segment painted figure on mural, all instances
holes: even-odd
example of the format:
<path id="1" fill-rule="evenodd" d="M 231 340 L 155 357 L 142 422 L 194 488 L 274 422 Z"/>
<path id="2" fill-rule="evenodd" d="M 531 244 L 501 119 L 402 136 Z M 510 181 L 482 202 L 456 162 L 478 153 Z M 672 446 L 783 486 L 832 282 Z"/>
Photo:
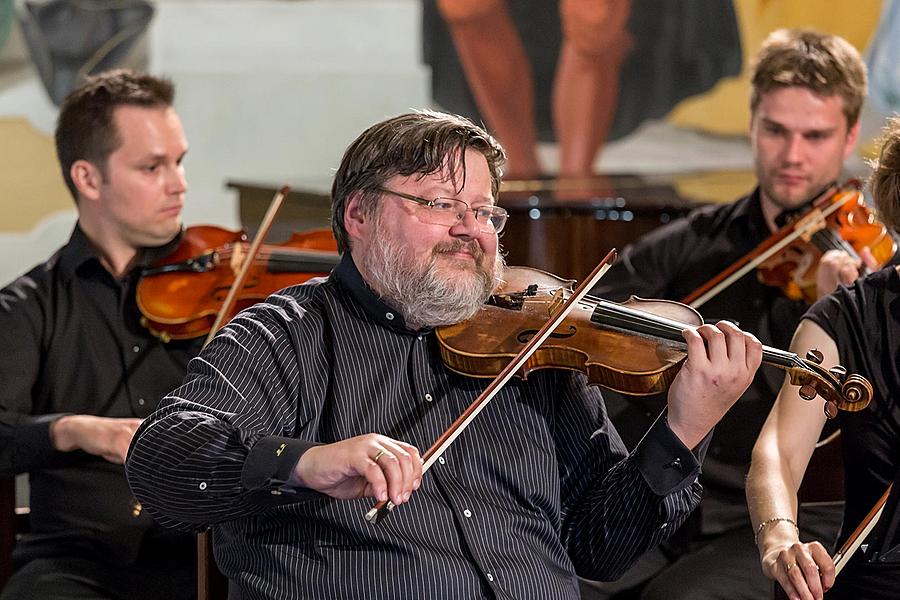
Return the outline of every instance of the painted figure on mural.
<path id="1" fill-rule="evenodd" d="M 660 3 L 643 0 L 559 0 L 558 6 L 561 35 L 552 83 L 550 106 L 553 133 L 559 148 L 558 174 L 565 178 L 577 179 L 592 176 L 598 156 L 606 142 L 632 132 L 645 119 L 663 117 L 679 100 L 708 89 L 721 77 L 736 74 L 740 68 L 740 44 L 734 11 L 730 2 L 699 0 Z M 546 3 L 533 7 L 497 0 L 433 0 L 447 26 L 481 116 L 509 151 L 508 178 L 534 178 L 544 173 L 536 149 L 543 130 L 542 98 L 546 87 L 532 64 L 533 44 L 549 52 L 551 33 L 542 31 L 540 40 L 525 39 L 522 20 L 546 19 Z M 438 81 L 436 89 L 437 100 L 459 108 L 459 99 L 444 93 Z M 714 36 L 698 28 L 701 21 L 713 24 Z M 442 62 L 436 61 L 436 78 L 443 78 Z"/>

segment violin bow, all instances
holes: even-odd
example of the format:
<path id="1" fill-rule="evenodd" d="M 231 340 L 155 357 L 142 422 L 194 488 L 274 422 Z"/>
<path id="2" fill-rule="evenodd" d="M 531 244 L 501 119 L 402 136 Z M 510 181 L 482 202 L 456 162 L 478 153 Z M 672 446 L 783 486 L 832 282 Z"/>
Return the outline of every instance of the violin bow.
<path id="1" fill-rule="evenodd" d="M 597 283 L 616 259 L 616 250 L 612 249 L 570 296 L 556 313 L 554 313 L 542 327 L 486 388 L 434 443 L 423 456 L 423 476 L 437 460 L 503 387 L 527 361 L 541 345 Z M 376 503 L 365 515 L 365 519 L 372 524 L 377 524 L 396 507 L 392 502 L 387 500 Z"/>
<path id="2" fill-rule="evenodd" d="M 224 301 L 210 330 L 204 343 L 204 347 L 209 343 L 224 323 L 226 317 L 232 310 L 236 301 L 238 292 L 242 289 L 254 259 L 258 253 L 263 241 L 267 235 L 277 213 L 290 190 L 290 186 L 284 185 L 276 193 L 272 199 L 255 237 Z"/>
<path id="3" fill-rule="evenodd" d="M 232 309 L 236 301 L 238 292 L 242 289 L 254 259 L 258 252 L 272 224 L 277 213 L 290 190 L 289 186 L 285 185 L 276 192 L 270 204 L 244 260 L 232 285 L 203 344 L 205 348 L 224 323 L 226 317 Z M 201 597 L 207 596 L 211 585 L 211 566 L 213 563 L 210 534 L 207 530 L 199 533 L 197 540 L 197 563 L 198 567 L 197 588 Z"/>
<path id="4" fill-rule="evenodd" d="M 731 265 L 705 284 L 681 300 L 681 302 L 697 309 L 723 290 L 797 239 L 820 227 L 828 216 L 848 202 L 857 198 L 860 193 L 859 189 L 851 190 L 846 184 L 839 188 L 836 194 L 846 192 L 846 198 L 822 209 L 818 203 L 796 223 L 788 224 L 759 245 L 752 251 Z"/>
<path id="5" fill-rule="evenodd" d="M 892 489 L 893 484 L 891 484 L 863 520 L 851 534 L 842 546 L 835 554 L 833 558 L 835 569 L 835 578 L 841 571 L 856 551 L 862 544 L 874 528 L 883 513 L 884 507 Z"/>

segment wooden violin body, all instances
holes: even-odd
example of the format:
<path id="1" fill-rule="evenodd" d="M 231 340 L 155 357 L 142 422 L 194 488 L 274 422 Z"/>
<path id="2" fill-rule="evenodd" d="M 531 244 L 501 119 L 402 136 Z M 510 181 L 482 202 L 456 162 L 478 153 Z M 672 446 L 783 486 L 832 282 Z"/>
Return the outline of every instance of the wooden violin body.
<path id="1" fill-rule="evenodd" d="M 879 268 L 887 263 L 897 251 L 897 244 L 887 228 L 878 220 L 867 205 L 860 190 L 853 187 L 845 187 L 822 202 L 789 226 L 804 231 L 794 241 L 770 257 L 757 268 L 758 277 L 763 284 L 781 288 L 786 297 L 811 304 L 817 300 L 816 275 L 819 263 L 824 253 L 830 249 L 841 249 L 855 256 L 865 249 L 870 251 Z"/>
<path id="2" fill-rule="evenodd" d="M 566 320 L 534 354 L 518 374 L 524 377 L 537 368 L 562 368 L 586 373 L 589 382 L 632 395 L 646 395 L 666 391 L 686 357 L 683 343 L 638 335 L 625 336 L 615 329 L 598 327 L 591 319 L 597 307 L 595 303 L 584 302 L 575 307 Z M 558 290 L 568 290 L 572 282 L 535 269 L 508 267 L 505 275 L 506 283 L 476 318 L 486 327 L 474 327 L 472 321 L 438 329 L 437 335 L 445 364 L 455 371 L 472 376 L 494 377 L 552 314 L 564 299 Z M 695 310 L 676 302 L 664 300 L 644 300 L 633 297 L 621 305 L 694 326 L 702 325 L 702 318 Z M 491 351 L 478 353 L 469 350 L 481 347 Z M 527 291 L 532 286 L 533 294 Z"/>
<path id="3" fill-rule="evenodd" d="M 194 226 L 186 229 L 179 247 L 163 261 L 145 270 L 137 288 L 137 303 L 146 327 L 164 340 L 193 338 L 208 334 L 246 256 L 249 243 L 245 232 L 228 230 L 213 226 Z M 228 318 L 280 289 L 303 282 L 313 277 L 326 275 L 339 260 L 335 241 L 329 229 L 319 229 L 295 234 L 282 244 L 263 244 L 253 263 Z"/>

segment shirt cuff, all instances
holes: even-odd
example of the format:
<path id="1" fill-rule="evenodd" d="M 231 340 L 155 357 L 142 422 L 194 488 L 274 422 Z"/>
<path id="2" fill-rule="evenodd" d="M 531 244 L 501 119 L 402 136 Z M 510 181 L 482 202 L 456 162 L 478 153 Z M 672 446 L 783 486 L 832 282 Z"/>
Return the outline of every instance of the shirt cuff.
<path id="1" fill-rule="evenodd" d="M 693 452 L 687 448 L 668 426 L 667 412 L 663 411 L 634 450 L 632 458 L 637 468 L 652 491 L 659 496 L 664 496 L 688 487 L 696 480 L 700 472 L 700 464 L 710 443 L 711 433 L 705 437 Z"/>
<path id="2" fill-rule="evenodd" d="M 50 424 L 69 413 L 59 413 L 46 415 L 28 416 L 19 423 L 16 429 L 16 440 L 14 446 L 16 454 L 13 460 L 14 464 L 42 464 L 59 453 L 54 447 L 50 437 Z"/>
<path id="3" fill-rule="evenodd" d="M 310 448 L 321 444 L 300 439 L 271 436 L 259 439 L 251 449 L 242 469 L 241 481 L 244 488 L 250 491 L 283 489 L 304 452 Z"/>

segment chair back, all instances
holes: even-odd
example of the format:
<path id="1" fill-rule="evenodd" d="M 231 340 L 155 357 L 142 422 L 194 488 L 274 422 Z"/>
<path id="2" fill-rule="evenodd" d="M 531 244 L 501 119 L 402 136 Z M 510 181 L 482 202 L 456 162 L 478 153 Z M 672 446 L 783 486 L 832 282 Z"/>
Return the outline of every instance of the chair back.
<path id="1" fill-rule="evenodd" d="M 212 536 L 211 531 L 206 531 L 199 534 L 197 539 L 198 573 L 197 581 L 198 587 L 198 600 L 226 600 L 228 596 L 228 580 L 219 570 L 214 560 L 212 549 Z"/>

